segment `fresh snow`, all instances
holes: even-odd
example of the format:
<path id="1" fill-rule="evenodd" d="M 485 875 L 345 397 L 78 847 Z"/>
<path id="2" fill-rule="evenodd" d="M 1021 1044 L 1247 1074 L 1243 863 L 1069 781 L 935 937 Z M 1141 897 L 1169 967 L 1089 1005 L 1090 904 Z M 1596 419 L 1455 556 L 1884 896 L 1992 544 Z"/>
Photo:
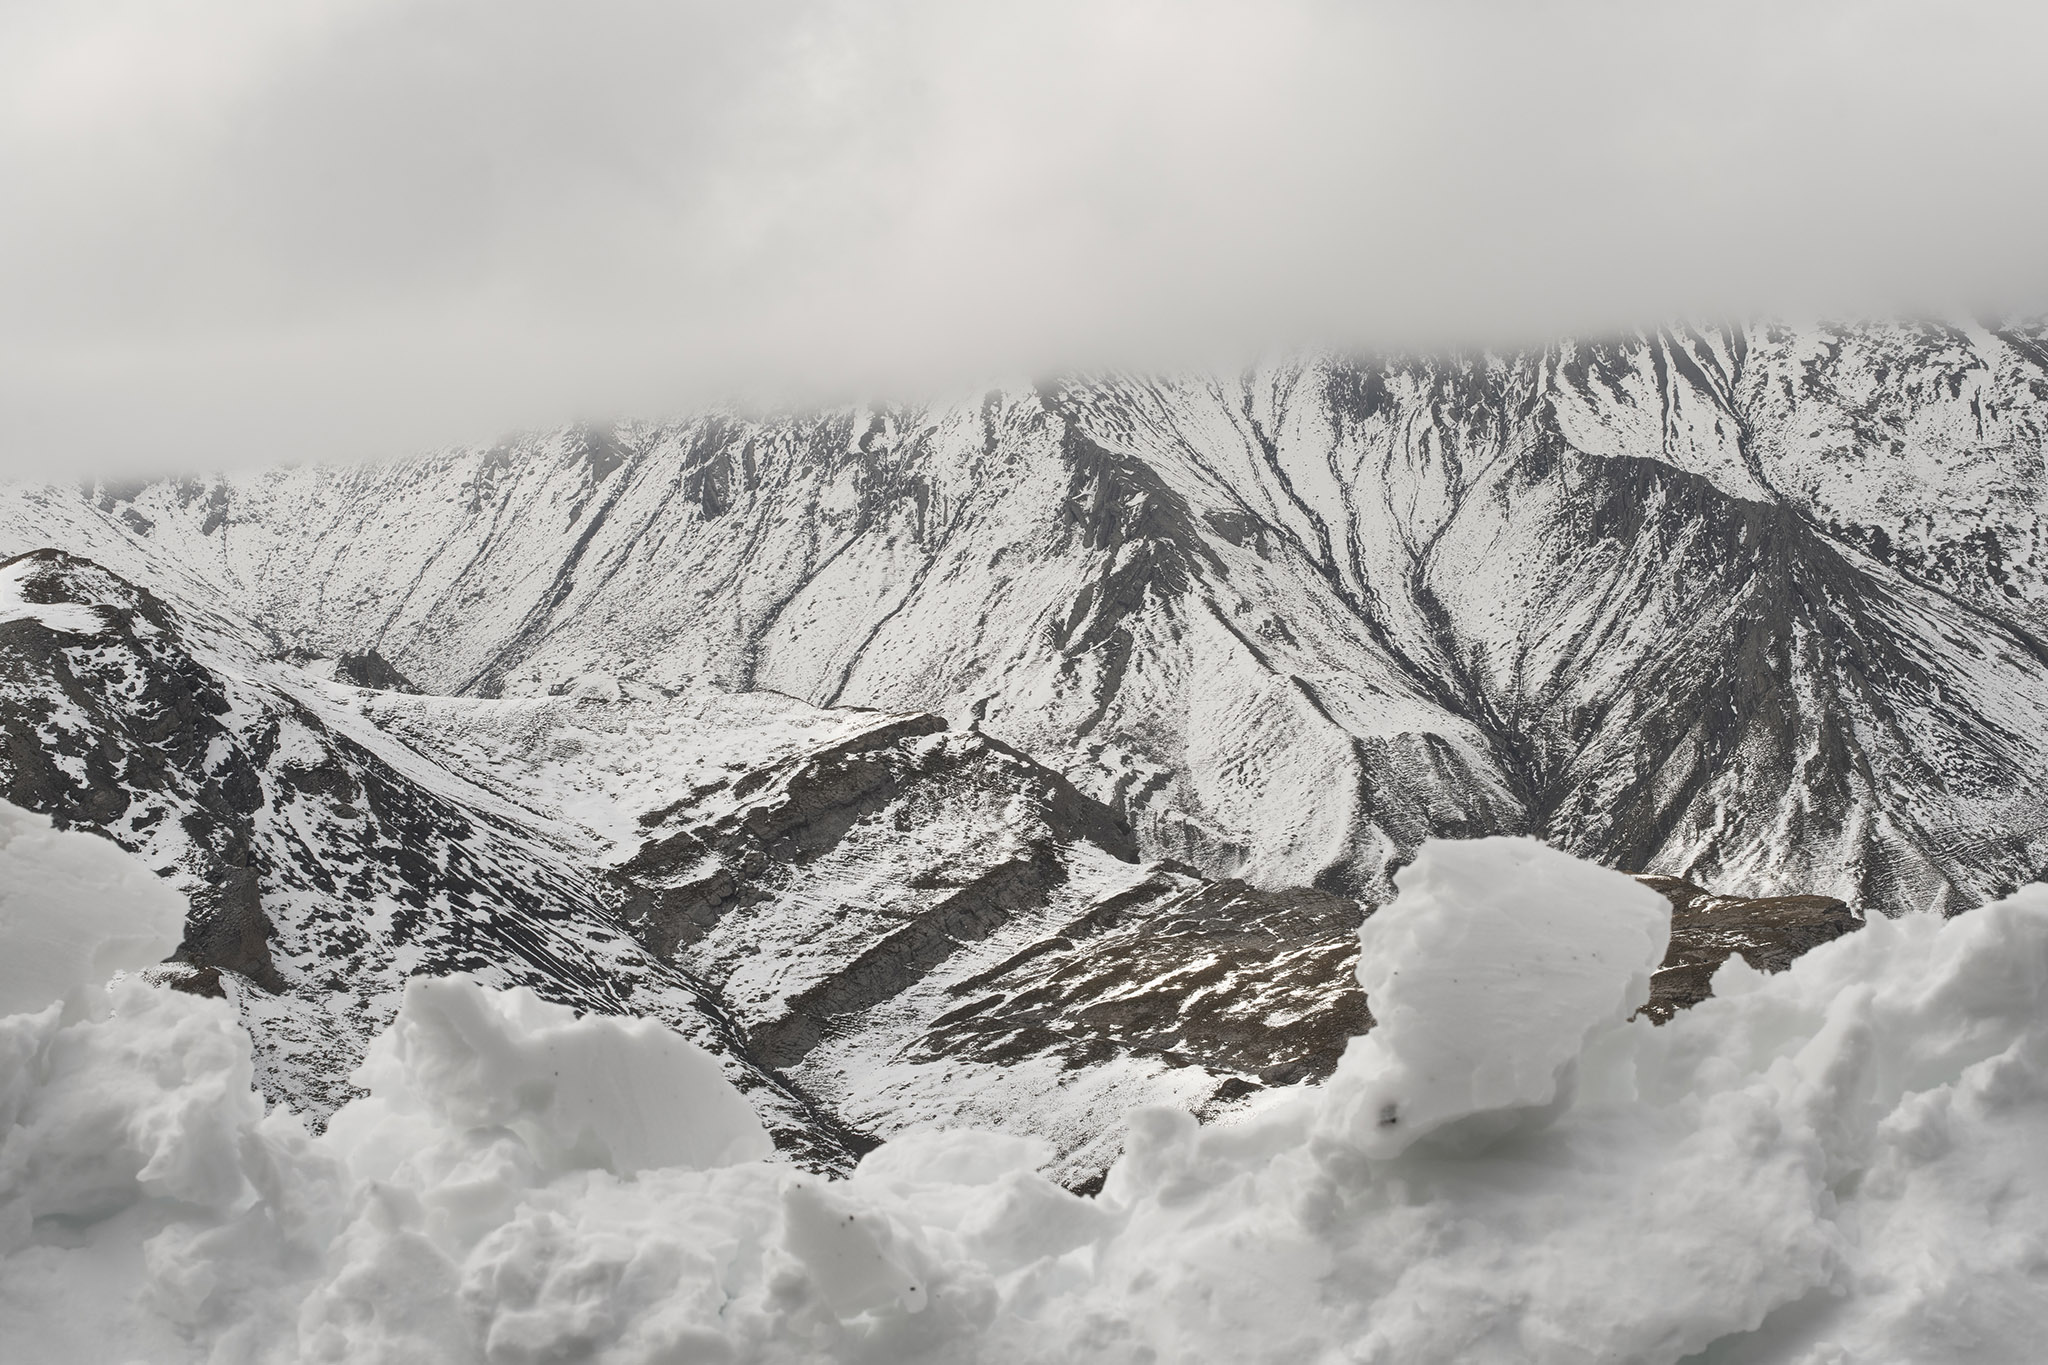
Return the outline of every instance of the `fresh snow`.
<path id="1" fill-rule="evenodd" d="M 0 1015 L 29 1014 L 60 1002 L 68 1015 L 78 1014 L 95 993 L 97 985 L 116 973 L 144 969 L 164 960 L 181 942 L 187 910 L 186 900 L 135 860 L 100 838 L 55 830 L 49 818 L 0 801 Z"/>
<path id="2" fill-rule="evenodd" d="M 1347 1097 L 1329 1110 L 1348 1142 L 1375 1157 L 1395 1157 L 1419 1138 L 1477 1120 L 1479 1136 L 1496 1137 L 1501 1123 L 1553 1108 L 1593 1030 L 1625 1021 L 1650 998 L 1650 979 L 1669 946 L 1671 908 L 1665 898 L 1629 877 L 1560 855 L 1533 840 L 1496 838 L 1464 844 L 1430 843 L 1398 878 L 1401 895 L 1362 926 L 1359 978 L 1374 1011 L 1375 1030 L 1352 1041 L 1331 1090 Z"/>
<path id="3" fill-rule="evenodd" d="M 589 1017 L 547 1002 L 523 987 L 493 992 L 467 977 L 415 978 L 408 982 L 403 1003 L 391 1027 L 373 1043 L 354 1079 L 375 1098 L 348 1106 L 336 1120 L 338 1140 L 369 1147 L 381 1127 L 428 1123 L 464 1129 L 508 1129 L 548 1166 L 564 1169 L 601 1169 L 624 1175 L 661 1166 L 700 1168 L 771 1157 L 774 1146 L 746 1100 L 723 1079 L 717 1060 L 653 1020 Z M 393 1164 L 410 1156 L 401 1138 Z"/>
<path id="4" fill-rule="evenodd" d="M 33 567 L 27 562 L 0 566 L 0 625 L 19 620 L 33 621 L 53 631 L 78 635 L 96 634 L 105 626 L 98 612 L 88 606 L 72 603 L 41 603 L 29 601 L 23 594 L 23 587 Z"/>
<path id="5" fill-rule="evenodd" d="M 706 1056 L 647 1022 L 584 1015 L 460 979 L 415 983 L 357 1078 L 367 1089 L 317 1138 L 252 1090 L 248 1043 L 227 1004 L 104 975 L 87 950 L 0 1030 L 0 1343 L 25 1362 L 391 1362 L 984 1361 L 1739 1362 L 1823 1365 L 2037 1360 L 2048 1317 L 2048 889 L 2036 887 L 1954 919 L 1881 919 L 1767 977 L 1730 958 L 1709 1000 L 1662 1027 L 1625 1019 L 1667 926 L 1636 884 L 1528 843 L 1428 844 L 1366 936 L 1362 977 L 1388 995 L 1388 1019 L 1323 1088 L 1285 1091 L 1230 1127 L 1205 1127 L 1171 1106 L 1139 1109 L 1101 1196 L 1075 1197 L 1037 1174 L 1049 1148 L 1016 1135 L 926 1129 L 886 1142 L 839 1182 L 764 1160 L 761 1130 Z M 84 897 L 109 924 L 162 923 L 157 887 L 103 844 L 8 813 L 8 888 L 10 931 L 55 935 Z M 1545 933 L 1542 979 L 1503 995 L 1473 988 L 1498 971 L 1501 938 Z M 1387 1102 L 1438 1128 L 1385 1143 L 1376 1117 Z"/>

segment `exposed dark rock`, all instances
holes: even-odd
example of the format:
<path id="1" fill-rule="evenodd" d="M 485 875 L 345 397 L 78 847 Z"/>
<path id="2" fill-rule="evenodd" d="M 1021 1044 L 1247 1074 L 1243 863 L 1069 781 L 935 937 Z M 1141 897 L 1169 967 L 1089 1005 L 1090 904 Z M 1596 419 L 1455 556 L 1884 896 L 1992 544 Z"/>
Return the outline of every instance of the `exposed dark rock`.
<path id="1" fill-rule="evenodd" d="M 336 660 L 336 674 L 339 679 L 360 687 L 409 693 L 416 693 L 420 690 L 410 679 L 387 660 L 374 647 L 358 653 L 344 653 Z"/>
<path id="2" fill-rule="evenodd" d="M 196 967 L 184 962 L 173 961 L 143 973 L 145 979 L 164 988 L 198 996 L 224 999 L 228 998 L 219 969 L 214 967 Z"/>
<path id="3" fill-rule="evenodd" d="M 935 1020 L 917 1045 L 925 1056 L 974 1056 L 1005 1063 L 1048 1052 L 1075 1066 L 1098 1063 L 1120 1053 L 1151 1054 L 1273 1084 L 1320 1080 L 1331 1073 L 1349 1038 L 1372 1025 L 1355 977 L 1358 927 L 1368 911 L 1352 900 L 1316 890 L 1262 891 L 1236 881 L 1207 883 L 1161 867 L 1136 888 L 1098 903 L 1062 930 L 951 989 L 962 1004 Z"/>
<path id="4" fill-rule="evenodd" d="M 1210 1101 L 1222 1105 L 1259 1087 L 1319 1082 L 1333 1071 L 1350 1038 L 1373 1027 L 1368 1002 L 1356 983 L 1357 929 L 1371 909 L 1347 898 L 1309 889 L 1267 893 L 1230 881 L 1206 883 L 1159 867 L 1135 890 L 1098 904 L 1059 933 L 951 989 L 961 1004 L 934 1020 L 916 1046 L 928 1058 L 973 1056 L 1006 1063 L 1049 1053 L 1073 1066 L 1097 1064 L 1120 1053 L 1147 1054 L 1230 1073 Z M 1677 879 L 1644 877 L 1675 905 L 1672 944 L 1643 1013 L 1659 1022 L 1707 997 L 1712 971 L 1734 952 L 1766 972 L 1782 970 L 1805 951 L 1862 925 L 1841 901 L 1817 895 L 1755 899 L 1715 896 Z"/>
<path id="5" fill-rule="evenodd" d="M 222 969 L 235 972 L 275 994 L 286 988 L 272 958 L 270 946 L 274 925 L 262 906 L 259 876 L 247 865 L 218 864 L 210 871 L 216 880 L 193 891 L 185 936 L 174 958 L 216 974 Z"/>
<path id="6" fill-rule="evenodd" d="M 1638 879 L 1667 897 L 1673 906 L 1671 943 L 1662 967 L 1652 977 L 1652 997 L 1640 1012 L 1659 1023 L 1711 996 L 1711 976 L 1729 956 L 1738 954 L 1751 966 L 1765 972 L 1780 972 L 1808 950 L 1863 927 L 1864 922 L 1841 900 L 1823 896 L 1785 896 L 1754 899 L 1714 895 L 1684 879 L 1644 875 Z"/>

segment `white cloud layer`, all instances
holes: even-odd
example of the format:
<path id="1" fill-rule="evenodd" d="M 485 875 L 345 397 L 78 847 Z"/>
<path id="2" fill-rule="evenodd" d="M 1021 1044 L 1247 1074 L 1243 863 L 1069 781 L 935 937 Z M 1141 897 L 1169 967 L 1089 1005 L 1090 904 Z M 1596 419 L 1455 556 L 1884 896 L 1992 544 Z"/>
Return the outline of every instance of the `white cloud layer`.
<path id="1" fill-rule="evenodd" d="M 2037 310 L 2048 303 L 2048 261 L 2036 239 L 2048 197 L 2048 8 L 1999 0 L 1377 2 L 1170 0 L 758 0 L 754 3 L 494 0 L 0 0 L 0 472 L 50 473 L 377 454 L 594 415 L 656 415 L 716 397 L 796 401 L 859 389 L 909 394 L 1044 368 L 1225 362 L 1262 347 L 1506 341 L 1702 314 Z"/>

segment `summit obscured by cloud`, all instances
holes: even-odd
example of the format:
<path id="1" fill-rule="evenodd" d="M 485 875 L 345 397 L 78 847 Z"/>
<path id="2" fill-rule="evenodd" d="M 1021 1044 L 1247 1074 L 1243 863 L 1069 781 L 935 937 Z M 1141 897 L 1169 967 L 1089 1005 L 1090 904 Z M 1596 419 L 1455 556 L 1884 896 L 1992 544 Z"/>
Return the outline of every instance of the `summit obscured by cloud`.
<path id="1" fill-rule="evenodd" d="M 50 474 L 382 454 L 584 417 L 665 414 L 705 400 L 799 402 L 868 390 L 908 395 L 1043 369 L 1226 363 L 1262 348 L 1503 343 L 1687 316 L 2032 311 L 2048 305 L 2048 262 L 2036 240 L 2048 196 L 2048 10 L 2022 3 L 1789 0 L 1785 3 L 1336 3 L 1332 0 L 925 3 L 453 0 L 87 0 L 58 4 L 0 4 L 0 474 Z"/>

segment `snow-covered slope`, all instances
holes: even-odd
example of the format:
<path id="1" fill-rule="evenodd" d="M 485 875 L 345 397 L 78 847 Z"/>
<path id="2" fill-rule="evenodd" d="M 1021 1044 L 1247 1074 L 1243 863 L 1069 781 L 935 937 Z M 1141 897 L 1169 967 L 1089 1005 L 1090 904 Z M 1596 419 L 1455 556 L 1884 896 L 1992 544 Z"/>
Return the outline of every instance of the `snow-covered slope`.
<path id="1" fill-rule="evenodd" d="M 1673 330 L 1622 341 L 1462 359 L 1290 359 L 1238 377 L 1074 380 L 931 407 L 584 430 L 386 466 L 294 469 L 97 491 L 63 512 L 217 580 L 290 643 L 329 655 L 374 648 L 430 691 L 480 696 L 541 694 L 595 671 L 665 690 L 701 681 L 968 720 L 1044 759 L 1130 820 L 1143 850 L 1267 887 L 1312 884 L 1377 898 L 1395 864 L 1425 836 L 1527 830 L 1599 861 L 1753 894 L 1814 890 L 1886 909 L 1965 908 L 2048 866 L 2048 549 L 2042 531 L 2048 351 L 2042 330 L 1897 326 Z"/>
<path id="2" fill-rule="evenodd" d="M 586 1015 L 466 979 L 415 980 L 361 1073 L 365 1089 L 317 1136 L 252 1092 L 249 1043 L 225 1005 L 102 974 L 170 946 L 178 917 L 117 850 L 0 803 L 0 925 L 44 949 L 51 975 L 0 995 L 0 1335 L 10 1360 L 495 1365 L 517 1362 L 979 1365 L 1357 1361 L 1426 1365 L 1574 1365 L 1584 1361 L 2031 1365 L 2047 1332 L 2048 889 L 2033 887 L 1962 917 L 1882 920 L 1767 977 L 1733 963 L 1716 977 L 1717 997 L 1661 1028 L 1637 1017 L 1670 925 L 1660 898 L 1628 879 L 1520 838 L 1426 845 L 1354 944 L 1383 1019 L 1320 1089 L 1295 1088 L 1225 1128 L 1162 1105 L 1132 1113 L 1125 1148 L 1097 1198 L 1062 1190 L 1038 1172 L 1046 1144 L 968 1128 L 905 1134 L 866 1154 L 848 1179 L 825 1179 L 767 1159 L 769 1137 L 706 1054 L 653 1022 Z"/>

